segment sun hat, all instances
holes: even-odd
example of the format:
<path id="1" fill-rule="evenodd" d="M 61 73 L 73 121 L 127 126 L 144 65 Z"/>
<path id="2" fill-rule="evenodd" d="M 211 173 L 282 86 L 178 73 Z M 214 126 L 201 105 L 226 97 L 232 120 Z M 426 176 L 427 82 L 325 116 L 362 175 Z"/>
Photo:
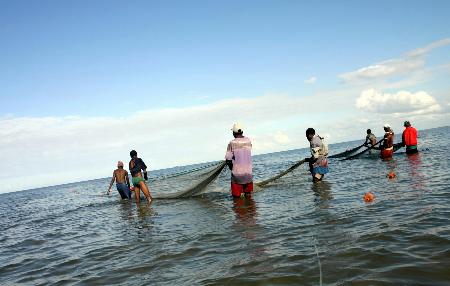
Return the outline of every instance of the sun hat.
<path id="1" fill-rule="evenodd" d="M 243 131 L 243 126 L 239 123 L 234 123 L 232 128 L 231 130 L 235 133 L 242 133 Z"/>
<path id="2" fill-rule="evenodd" d="M 391 128 L 391 127 L 387 122 L 385 125 L 384 123 L 384 128 Z"/>

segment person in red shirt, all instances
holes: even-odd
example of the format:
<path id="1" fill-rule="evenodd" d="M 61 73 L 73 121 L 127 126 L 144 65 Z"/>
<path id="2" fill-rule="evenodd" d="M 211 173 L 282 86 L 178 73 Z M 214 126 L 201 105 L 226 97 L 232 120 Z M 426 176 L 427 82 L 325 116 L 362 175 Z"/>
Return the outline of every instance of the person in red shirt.
<path id="1" fill-rule="evenodd" d="M 402 142 L 403 146 L 406 146 L 406 153 L 409 154 L 413 154 L 418 153 L 417 144 L 417 138 L 418 134 L 416 128 L 412 127 L 410 122 L 405 120 L 404 124 L 405 130 L 403 131 L 402 138 Z"/>

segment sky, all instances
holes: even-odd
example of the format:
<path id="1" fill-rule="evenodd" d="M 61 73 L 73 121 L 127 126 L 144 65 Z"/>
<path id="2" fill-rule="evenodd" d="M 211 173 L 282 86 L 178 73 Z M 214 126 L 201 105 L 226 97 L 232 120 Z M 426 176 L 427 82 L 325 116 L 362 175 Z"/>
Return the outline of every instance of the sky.
<path id="1" fill-rule="evenodd" d="M 383 134 L 382 126 L 389 122 L 397 134 L 401 133 L 404 120 L 410 120 L 418 130 L 449 125 L 450 113 L 450 1 L 128 1 L 0 1 L 0 156 L 4 169 L 0 175 L 0 193 L 112 176 L 117 160 L 129 161 L 129 150 L 136 149 L 151 170 L 223 159 L 227 143 L 233 138 L 230 129 L 234 122 L 243 123 L 245 135 L 253 140 L 253 155 L 307 147 L 304 131 L 311 126 L 331 143 L 362 139 L 368 127 L 379 137 Z"/>

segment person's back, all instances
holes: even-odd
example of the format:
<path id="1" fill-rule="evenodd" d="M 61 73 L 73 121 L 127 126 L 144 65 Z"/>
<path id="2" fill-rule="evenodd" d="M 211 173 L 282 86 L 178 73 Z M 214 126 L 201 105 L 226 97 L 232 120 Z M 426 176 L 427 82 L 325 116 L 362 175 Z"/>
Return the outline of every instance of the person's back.
<path id="1" fill-rule="evenodd" d="M 141 170 L 143 171 L 147 169 L 147 167 L 143 160 L 140 158 L 139 158 L 135 157 L 137 158 L 132 158 L 129 163 L 129 169 L 132 176 L 133 177 L 141 177 Z"/>
<path id="2" fill-rule="evenodd" d="M 373 146 L 375 145 L 377 140 L 375 135 L 371 132 L 371 129 L 368 129 L 367 132 L 366 140 L 364 144 L 364 145 L 368 145 L 366 144 L 370 143 L 372 147 Z"/>
<path id="3" fill-rule="evenodd" d="M 229 144 L 227 150 L 228 158 L 232 159 L 233 163 L 232 176 L 232 180 L 237 183 L 241 184 L 245 184 L 253 181 L 252 172 L 252 162 L 251 151 L 252 145 L 250 139 L 247 137 L 243 136 L 233 139 Z"/>
<path id="4" fill-rule="evenodd" d="M 116 183 L 126 183 L 126 177 L 128 176 L 128 172 L 126 170 L 119 168 L 114 171 L 116 176 Z"/>
<path id="5" fill-rule="evenodd" d="M 239 123 L 235 123 L 232 128 L 234 139 L 229 142 L 225 155 L 225 159 L 232 173 L 231 178 L 231 192 L 233 197 L 239 197 L 244 194 L 250 196 L 253 191 L 252 159 L 251 154 L 252 145 L 250 139 L 244 136 L 243 135 L 243 128 Z"/>
<path id="6" fill-rule="evenodd" d="M 418 152 L 417 147 L 418 142 L 417 141 L 418 134 L 416 128 L 412 127 L 409 121 L 405 121 L 404 126 L 405 126 L 405 130 L 403 132 L 402 136 L 402 140 L 403 146 L 406 146 L 406 153 L 409 154 L 417 153 Z"/>
<path id="7" fill-rule="evenodd" d="M 140 201 L 140 190 L 142 190 L 148 202 L 151 203 L 152 199 L 149 188 L 145 182 L 148 178 L 147 173 L 147 167 L 143 160 L 137 157 L 137 152 L 133 149 L 130 153 L 131 159 L 129 163 L 129 169 L 132 176 L 132 183 L 134 187 L 135 193 L 136 202 L 139 203 Z M 141 169 L 144 172 L 142 177 Z"/>
<path id="8" fill-rule="evenodd" d="M 123 199 L 127 198 L 131 198 L 130 187 L 129 179 L 127 171 L 123 169 L 123 165 L 124 165 L 122 161 L 118 161 L 117 168 L 117 169 L 113 171 L 113 175 L 111 180 L 107 194 L 109 195 L 112 186 L 115 180 L 117 190 L 122 198 Z"/>

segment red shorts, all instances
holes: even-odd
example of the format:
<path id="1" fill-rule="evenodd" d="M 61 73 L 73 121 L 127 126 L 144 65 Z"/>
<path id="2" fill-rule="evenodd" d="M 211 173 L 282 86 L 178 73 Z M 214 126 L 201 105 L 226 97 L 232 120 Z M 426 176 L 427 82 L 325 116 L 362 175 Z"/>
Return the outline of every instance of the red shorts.
<path id="1" fill-rule="evenodd" d="M 393 149 L 382 149 L 381 152 L 381 158 L 391 158 L 393 155 Z"/>
<path id="2" fill-rule="evenodd" d="M 232 182 L 231 181 L 231 186 L 232 196 L 236 197 L 240 197 L 243 191 L 245 194 L 253 192 L 253 182 L 252 182 L 245 184 L 240 184 Z"/>

